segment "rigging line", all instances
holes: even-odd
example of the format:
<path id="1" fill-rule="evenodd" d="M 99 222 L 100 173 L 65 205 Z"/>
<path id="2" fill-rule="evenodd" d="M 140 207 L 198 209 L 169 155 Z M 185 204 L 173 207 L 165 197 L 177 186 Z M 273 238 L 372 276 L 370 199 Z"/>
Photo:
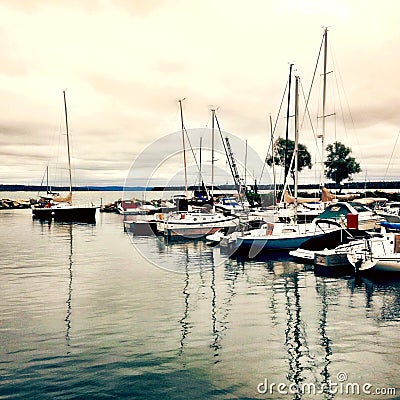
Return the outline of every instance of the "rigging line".
<path id="1" fill-rule="evenodd" d="M 261 181 L 265 168 L 265 166 L 267 162 L 267 158 L 269 153 L 270 153 L 272 146 L 272 140 L 270 139 L 268 148 L 266 158 L 265 156 L 265 161 L 264 161 L 262 169 L 260 175 L 259 179 L 259 183 L 261 183 Z M 274 132 L 272 130 L 272 137 Z M 272 155 L 272 159 L 274 157 L 273 153 Z"/>
<path id="2" fill-rule="evenodd" d="M 306 108 L 308 108 L 308 106 L 310 99 L 312 90 L 317 72 L 320 58 L 324 42 L 324 38 L 325 36 L 323 35 L 317 58 L 317 61 L 315 65 L 314 71 L 311 82 L 310 87 L 307 98 L 306 103 Z M 302 125 L 304 121 L 305 115 L 303 116 L 303 120 L 301 124 Z"/>
<path id="3" fill-rule="evenodd" d="M 358 151 L 360 155 L 361 159 L 365 159 L 362 151 L 362 147 L 360 144 L 360 140 L 354 121 L 350 108 L 347 95 L 344 86 L 342 76 L 340 72 L 340 69 L 335 67 L 336 63 L 336 59 L 334 50 L 332 45 L 331 44 L 332 50 L 332 55 L 333 53 L 332 61 L 334 64 L 335 69 L 339 78 L 340 83 L 344 94 L 345 102 L 346 100 L 346 105 L 351 122 L 352 128 L 355 134 L 356 143 Z M 342 114 L 344 117 L 344 113 L 342 110 Z"/>
<path id="4" fill-rule="evenodd" d="M 38 194 L 39 194 L 41 187 L 42 189 L 43 183 L 46 175 L 46 171 L 48 175 L 48 164 L 47 166 L 42 177 L 41 183 L 40 184 L 40 188 L 38 192 Z M 47 188 L 46 188 L 47 190 L 49 189 Z"/>
<path id="5" fill-rule="evenodd" d="M 288 81 L 286 81 L 286 83 L 284 91 L 279 108 L 276 120 L 275 121 L 274 127 L 272 131 L 273 135 L 275 133 L 277 125 L 282 108 L 288 86 Z M 272 146 L 271 141 L 269 141 L 269 145 L 267 153 L 264 161 L 262 170 L 260 175 L 259 182 L 260 184 L 264 172 L 265 166 L 265 165 L 267 162 L 269 152 Z M 273 154 L 272 157 L 274 156 Z"/>
<path id="6" fill-rule="evenodd" d="M 314 85 L 315 78 L 317 75 L 319 61 L 321 56 L 322 49 L 323 43 L 324 45 L 325 33 L 322 37 L 321 45 L 320 45 L 317 58 L 317 62 L 315 64 L 314 72 L 311 80 L 310 89 L 308 92 L 308 94 L 306 102 L 306 108 L 308 108 L 308 103 L 309 105 L 312 89 Z M 305 116 L 304 114 L 303 119 L 303 120 L 301 123 L 302 126 L 303 124 Z"/>
<path id="7" fill-rule="evenodd" d="M 336 87 L 340 109 L 342 117 L 342 121 L 344 129 L 346 136 L 350 143 L 351 142 L 346 123 L 345 118 L 345 112 L 343 107 L 343 103 L 340 90 L 339 91 L 340 86 L 342 88 L 344 97 L 346 98 L 346 94 L 345 93 L 343 84 L 340 78 L 338 82 L 338 77 L 341 78 L 339 70 L 339 68 L 336 68 L 336 61 L 334 57 L 332 55 L 332 62 L 335 71 L 338 71 L 338 73 L 334 75 L 335 79 Z M 336 130 L 335 131 L 335 141 L 337 141 Z M 333 53 L 333 50 L 330 52 Z M 336 123 L 336 118 L 335 117 L 335 121 Z M 335 130 L 336 128 L 336 124 L 335 125 Z M 351 115 L 349 111 L 350 117 Z M 338 84 L 340 83 L 341 85 Z"/>
<path id="8" fill-rule="evenodd" d="M 322 155 L 320 149 L 318 145 L 318 138 L 316 130 L 314 128 L 313 122 L 311 116 L 310 110 L 305 96 L 304 87 L 301 81 L 300 82 L 300 86 L 302 95 L 305 102 L 305 109 L 303 117 L 300 128 L 301 131 L 304 131 L 305 117 L 307 114 L 308 118 L 310 124 L 314 139 L 316 152 L 315 153 L 315 158 L 317 161 L 317 156 L 321 159 L 322 159 Z M 316 178 L 316 168 L 314 168 L 314 181 Z"/>
<path id="9" fill-rule="evenodd" d="M 63 125 L 62 116 L 60 112 L 59 122 L 58 133 L 57 155 L 56 156 L 55 168 L 54 177 L 55 185 L 63 186 L 64 184 L 63 180 L 61 178 L 61 164 L 62 164 L 60 160 L 61 148 L 63 142 L 64 145 L 63 134 Z M 64 152 L 64 147 L 63 150 Z"/>
<path id="10" fill-rule="evenodd" d="M 186 137 L 187 138 L 190 149 L 195 162 L 199 175 L 202 181 L 204 181 L 203 175 L 198 162 L 197 161 L 196 155 L 193 148 L 186 128 L 183 123 L 183 127 Z M 207 192 L 208 194 L 208 189 Z"/>
<path id="11" fill-rule="evenodd" d="M 318 143 L 316 131 L 315 131 L 311 116 L 307 101 L 306 100 L 305 95 L 304 88 L 301 81 L 300 82 L 301 91 L 303 95 L 303 99 L 306 101 L 305 106 L 305 110 L 302 122 L 300 128 L 300 130 L 303 130 L 305 121 L 305 115 L 307 115 L 310 123 L 311 129 L 312 130 L 316 145 L 316 147 L 318 147 Z"/>
<path id="12" fill-rule="evenodd" d="M 396 149 L 398 140 L 400 135 L 400 129 L 396 138 L 395 144 L 392 150 L 392 152 L 387 166 L 384 178 L 384 182 L 386 179 L 390 164 L 391 164 L 394 153 Z"/>
<path id="13" fill-rule="evenodd" d="M 217 125 L 217 128 L 219 132 L 224 149 L 228 162 L 231 172 L 233 179 L 235 176 L 235 175 L 233 167 L 231 163 L 231 161 L 228 156 L 229 153 L 228 152 L 227 146 L 223 137 L 222 133 L 217 116 L 218 115 L 214 114 L 215 121 Z M 235 179 L 234 180 L 235 182 Z"/>
<path id="14" fill-rule="evenodd" d="M 307 98 L 305 97 L 304 88 L 301 81 L 300 84 L 301 88 L 305 102 L 305 110 L 308 111 L 303 114 L 303 118 L 300 125 L 303 127 L 305 118 L 306 118 L 306 114 L 308 116 L 313 133 L 316 145 L 317 151 L 319 151 L 318 147 L 317 132 L 316 134 L 317 127 L 314 131 L 314 127 L 312 123 L 312 120 L 309 109 L 309 104 L 313 87 L 314 85 L 315 79 L 317 75 L 318 67 L 323 47 L 325 38 L 325 34 L 323 34 L 320 46 L 318 53 L 317 60 L 315 64 L 315 66 Z M 319 155 L 322 160 L 322 154 L 323 153 L 319 152 Z"/>

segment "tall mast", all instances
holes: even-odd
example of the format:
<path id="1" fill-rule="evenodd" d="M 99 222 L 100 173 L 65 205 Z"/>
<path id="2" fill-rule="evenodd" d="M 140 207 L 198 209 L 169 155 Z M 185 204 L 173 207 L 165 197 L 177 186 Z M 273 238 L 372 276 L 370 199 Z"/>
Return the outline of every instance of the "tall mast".
<path id="1" fill-rule="evenodd" d="M 200 181 L 202 181 L 202 137 L 200 137 L 200 141 L 199 156 L 199 167 Z"/>
<path id="2" fill-rule="evenodd" d="M 245 157 L 244 174 L 244 183 L 247 189 L 247 164 L 248 148 L 248 143 L 246 138 L 245 143 Z"/>
<path id="3" fill-rule="evenodd" d="M 212 109 L 212 126 L 211 151 L 211 194 L 212 200 L 214 197 L 214 176 L 215 150 L 215 109 Z"/>
<path id="4" fill-rule="evenodd" d="M 46 167 L 46 191 L 48 195 L 50 193 L 51 189 L 49 189 L 49 185 L 48 172 L 48 164 Z"/>
<path id="5" fill-rule="evenodd" d="M 286 182 L 287 176 L 289 170 L 288 153 L 288 145 L 289 127 L 290 109 L 290 105 L 291 85 L 291 80 L 293 64 L 291 63 L 289 67 L 288 93 L 287 111 L 286 120 L 286 133 L 285 154 L 285 164 L 284 183 L 284 187 Z"/>
<path id="6" fill-rule="evenodd" d="M 186 99 L 179 100 L 180 111 L 181 121 L 182 138 L 183 156 L 184 173 L 185 185 L 185 197 L 188 198 L 188 193 L 187 176 L 186 159 L 185 140 L 185 129 L 183 120 L 183 116 L 182 101 Z"/>
<path id="7" fill-rule="evenodd" d="M 299 76 L 295 76 L 295 134 L 294 157 L 294 176 L 295 180 L 294 191 L 294 200 L 295 218 L 295 222 L 297 222 L 297 218 L 298 186 L 298 152 L 299 130 L 299 83 L 300 79 Z"/>
<path id="8" fill-rule="evenodd" d="M 68 159 L 69 179 L 69 189 L 71 195 L 72 193 L 72 180 L 71 167 L 70 148 L 69 138 L 68 119 L 67 108 L 66 97 L 66 93 L 64 89 L 63 94 L 64 101 L 65 117 L 66 126 L 67 146 Z"/>
<path id="9" fill-rule="evenodd" d="M 273 195 L 273 206 L 276 206 L 277 202 L 277 197 L 276 182 L 276 178 L 275 159 L 274 160 L 275 152 L 274 135 L 272 121 L 272 117 L 270 114 L 270 128 L 272 153 L 272 157 L 273 163 L 272 161 L 273 179 L 273 188 L 274 186 Z"/>
<path id="10" fill-rule="evenodd" d="M 324 186 L 324 177 L 325 171 L 324 164 L 325 142 L 325 122 L 326 114 L 325 116 L 326 104 L 326 86 L 327 64 L 327 27 L 324 30 L 324 53 L 323 76 L 323 93 L 322 116 L 322 124 L 321 145 L 322 147 L 321 152 L 322 164 L 322 168 L 321 187 Z"/>

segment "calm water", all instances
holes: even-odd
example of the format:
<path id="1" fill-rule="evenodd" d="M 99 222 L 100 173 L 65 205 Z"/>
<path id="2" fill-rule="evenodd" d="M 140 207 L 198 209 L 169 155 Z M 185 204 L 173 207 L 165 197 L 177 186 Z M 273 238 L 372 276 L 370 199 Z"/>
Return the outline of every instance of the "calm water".
<path id="1" fill-rule="evenodd" d="M 23 399 L 174 399 L 321 398 L 368 398 L 366 394 L 354 395 L 323 393 L 316 395 L 303 394 L 258 393 L 257 386 L 262 382 L 290 384 L 338 382 L 346 372 L 347 382 L 372 385 L 372 389 L 399 387 L 400 369 L 400 281 L 379 282 L 363 279 L 318 277 L 301 265 L 278 257 L 266 261 L 240 263 L 220 257 L 219 251 L 198 243 L 176 243 L 169 246 L 153 238 L 138 238 L 136 248 L 123 230 L 121 217 L 114 214 L 97 214 L 97 225 L 43 223 L 32 221 L 30 210 L 0 211 L 1 280 L 0 323 L 1 356 L 0 361 L 0 399 Z M 85 200 L 90 198 L 98 205 L 100 197 L 97 193 L 80 195 Z M 155 261 L 164 267 L 182 272 L 173 273 L 154 266 Z M 113 200 L 121 196 L 110 193 L 102 195 Z M 395 395 L 374 396 L 373 398 L 395 398 Z M 137 248 L 149 255 L 148 259 L 142 256 Z"/>

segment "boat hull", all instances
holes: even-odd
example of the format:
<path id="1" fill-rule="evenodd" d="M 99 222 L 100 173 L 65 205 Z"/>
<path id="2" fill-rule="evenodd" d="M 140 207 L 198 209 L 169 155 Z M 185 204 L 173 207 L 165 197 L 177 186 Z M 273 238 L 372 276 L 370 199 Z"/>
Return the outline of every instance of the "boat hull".
<path id="1" fill-rule="evenodd" d="M 130 233 L 134 236 L 153 236 L 157 235 L 157 226 L 156 221 L 124 221 L 124 229 L 125 231 Z"/>
<path id="2" fill-rule="evenodd" d="M 365 271 L 374 272 L 382 272 L 399 273 L 400 271 L 400 254 L 394 254 L 396 255 L 385 257 L 379 257 L 377 258 L 373 257 L 371 262 L 375 262 L 375 265 L 370 269 Z"/>
<path id="3" fill-rule="evenodd" d="M 220 227 L 205 226 L 203 227 L 180 227 L 179 229 L 175 228 L 167 228 L 165 231 L 166 236 L 170 238 L 174 237 L 195 238 L 201 238 L 213 234 L 221 229 Z"/>
<path id="4" fill-rule="evenodd" d="M 188 238 L 192 239 L 201 238 L 213 234 L 218 231 L 221 230 L 227 231 L 236 228 L 239 222 L 238 218 L 235 216 L 224 216 L 216 214 L 185 214 L 183 213 L 178 216 L 171 217 L 166 220 L 162 219 L 157 219 L 157 230 L 169 238 L 177 237 L 182 238 Z"/>
<path id="5" fill-rule="evenodd" d="M 51 208 L 32 208 L 32 217 L 35 219 L 48 220 L 52 220 L 53 218 L 53 216 Z"/>
<path id="6" fill-rule="evenodd" d="M 60 222 L 75 222 L 96 223 L 96 207 L 70 206 L 72 207 L 46 208 L 32 208 L 32 215 L 34 219 L 48 220 L 52 220 Z"/>
<path id="7" fill-rule="evenodd" d="M 313 237 L 318 237 L 324 235 L 324 231 L 320 234 L 310 233 L 310 235 L 303 235 L 299 237 L 279 237 L 275 238 L 273 235 L 262 238 L 237 238 L 237 250 L 239 251 L 252 252 L 286 250 L 293 250 L 298 248 L 306 241 Z"/>

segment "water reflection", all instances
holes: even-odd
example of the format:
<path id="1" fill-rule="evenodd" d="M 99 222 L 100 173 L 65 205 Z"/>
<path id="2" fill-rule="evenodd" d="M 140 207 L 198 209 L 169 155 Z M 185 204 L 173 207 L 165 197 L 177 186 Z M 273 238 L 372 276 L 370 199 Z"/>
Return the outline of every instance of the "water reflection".
<path id="1" fill-rule="evenodd" d="M 367 312 L 367 316 L 371 316 L 377 320 L 377 322 L 384 322 L 395 321 L 400 322 L 400 277 L 395 275 L 384 277 L 386 276 L 377 276 L 361 277 L 361 284 L 365 290 L 365 305 Z"/>
<path id="2" fill-rule="evenodd" d="M 140 254 L 154 265 L 162 269 L 173 272 L 186 273 L 198 272 L 203 270 L 210 269 L 214 266 L 221 265 L 223 259 L 217 255 L 217 249 L 208 245 L 205 241 L 201 240 L 192 241 L 175 239 L 174 241 L 169 241 L 163 237 L 159 237 L 155 241 L 153 237 L 134 236 L 128 233 L 131 241 Z"/>
<path id="3" fill-rule="evenodd" d="M 70 248 L 68 260 L 69 260 L 68 265 L 69 280 L 68 285 L 68 294 L 66 303 L 67 305 L 67 311 L 65 320 L 66 324 L 66 336 L 65 334 L 67 347 L 68 349 L 67 354 L 70 354 L 70 336 L 71 324 L 72 302 L 72 291 L 73 275 L 72 271 L 73 259 L 73 237 L 72 228 L 73 230 L 72 224 L 68 224 L 69 230 L 69 244 Z"/>
<path id="4" fill-rule="evenodd" d="M 179 355 L 183 355 L 188 344 L 188 339 L 195 331 L 205 324 L 211 338 L 208 348 L 212 349 L 213 363 L 217 365 L 220 361 L 220 352 L 222 348 L 222 342 L 224 335 L 228 332 L 230 312 L 233 307 L 233 300 L 237 292 L 235 287 L 238 277 L 243 273 L 243 269 L 241 265 L 234 263 L 227 263 L 224 268 L 218 269 L 214 262 L 213 250 L 209 248 L 208 256 L 202 262 L 203 268 L 196 274 L 189 270 L 194 257 L 190 257 L 190 243 L 182 243 L 181 245 L 185 249 L 186 257 L 185 261 L 186 265 L 182 291 L 183 307 L 182 315 L 179 321 L 181 335 L 180 340 Z M 206 301 L 205 305 L 210 311 L 210 326 L 201 314 L 201 320 L 196 320 L 196 311 L 202 307 L 201 301 Z"/>
<path id="5" fill-rule="evenodd" d="M 185 272 L 184 287 L 182 292 L 184 297 L 184 310 L 183 315 L 179 322 L 181 326 L 181 332 L 180 349 L 179 354 L 182 355 L 186 338 L 189 333 L 189 325 L 188 321 L 189 311 L 189 298 L 190 294 L 188 289 L 189 287 L 189 273 L 188 266 L 189 260 L 188 253 L 186 250 L 186 267 Z"/>
<path id="6" fill-rule="evenodd" d="M 327 319 L 328 311 L 327 288 L 325 279 L 317 277 L 316 284 L 316 289 L 321 299 L 321 306 L 319 314 L 320 315 L 319 324 L 320 343 L 325 352 L 323 359 L 321 375 L 322 377 L 322 385 L 323 391 L 326 395 L 326 398 L 332 398 L 335 396 L 328 390 L 331 379 L 331 376 L 328 368 L 331 362 L 332 351 L 331 346 L 331 340 L 328 336 L 327 331 Z"/>
<path id="7" fill-rule="evenodd" d="M 41 234 L 47 236 L 51 241 L 56 242 L 62 246 L 58 251 L 62 254 L 62 249 L 66 250 L 67 254 L 67 258 L 62 261 L 67 266 L 67 297 L 65 301 L 67 306 L 65 316 L 65 341 L 67 349 L 67 355 L 71 353 L 70 347 L 71 345 L 71 328 L 72 302 L 73 280 L 73 242 L 74 230 L 76 226 L 80 226 L 82 224 L 70 222 L 72 223 L 65 222 L 63 223 L 51 221 L 37 220 L 33 220 L 32 224 L 39 224 L 41 229 Z M 90 229 L 94 228 L 90 225 Z M 86 223 L 85 226 L 89 226 Z"/>
<path id="8" fill-rule="evenodd" d="M 211 294 L 212 292 L 211 301 L 211 317 L 212 325 L 213 341 L 210 346 L 214 351 L 214 355 L 215 363 L 219 362 L 218 355 L 219 357 L 219 351 L 221 347 L 221 343 L 220 342 L 221 338 L 219 330 L 217 328 L 217 293 L 215 283 L 215 266 L 211 270 Z"/>
<path id="9" fill-rule="evenodd" d="M 297 274 L 294 274 L 290 277 L 285 277 L 285 284 L 284 282 L 286 302 L 285 306 L 287 317 L 287 322 L 285 332 L 285 343 L 287 352 L 289 356 L 289 370 L 287 376 L 288 381 L 297 386 L 295 387 L 300 387 L 300 383 L 305 379 L 302 376 L 303 367 L 301 360 L 303 354 L 302 350 L 302 346 L 305 342 L 301 329 L 302 324 L 299 285 L 299 279 Z M 299 393 L 295 393 L 293 399 L 301 399 L 301 394 Z"/>
<path id="10" fill-rule="evenodd" d="M 207 246 L 205 242 L 167 243 L 151 238 L 138 238 L 139 243 L 160 263 L 175 264 L 175 271 L 182 274 L 171 274 L 161 271 L 125 250 L 131 248 L 126 236 L 112 224 L 98 224 L 96 229 L 99 233 L 95 246 L 86 246 L 85 239 L 88 230 L 77 225 L 41 224 L 35 223 L 31 241 L 37 260 L 38 269 L 27 268 L 26 285 L 31 301 L 23 303 L 24 308 L 30 306 L 35 315 L 42 315 L 43 289 L 48 282 L 59 283 L 52 292 L 52 317 L 57 323 L 38 324 L 32 335 L 42 338 L 45 328 L 49 333 L 42 350 L 47 352 L 51 338 L 55 338 L 57 355 L 73 351 L 77 333 L 82 343 L 82 362 L 78 380 L 98 382 L 97 368 L 85 368 L 88 364 L 97 365 L 103 356 L 112 362 L 103 364 L 109 369 L 101 377 L 109 376 L 110 387 L 123 386 L 129 379 L 135 379 L 135 384 L 153 379 L 151 388 L 157 392 L 154 398 L 166 396 L 166 390 L 185 387 L 165 378 L 172 371 L 179 382 L 183 370 L 190 375 L 192 385 L 202 381 L 199 377 L 206 375 L 216 387 L 227 388 L 225 396 L 231 398 L 253 397 L 257 384 L 265 377 L 275 381 L 295 384 L 314 383 L 320 385 L 336 381 L 337 371 L 346 371 L 360 381 L 392 385 L 396 378 L 399 352 L 394 345 L 400 320 L 399 281 L 384 282 L 371 278 L 329 278 L 317 276 L 292 260 L 275 254 L 255 261 L 241 260 L 227 260 L 221 265 L 218 250 Z M 10 274 L 10 287 L 15 274 L 12 305 L 20 295 L 21 269 L 9 269 L 4 272 Z M 76 307 L 81 304 L 96 308 L 95 321 L 82 313 L 77 320 Z M 128 242 L 117 259 L 112 257 L 117 242 Z M 83 280 L 83 271 L 78 267 L 86 263 L 91 269 Z M 312 398 L 299 393 L 283 397 L 299 399 Z M 334 397 L 326 390 L 317 397 L 323 399 Z M 114 260 L 122 261 L 122 268 L 114 268 Z M 2 310 L 12 310 L 16 305 L 3 306 Z M 33 293 L 31 281 L 40 289 Z M 16 324 L 11 316 L 7 325 Z M 21 253 L 26 251 L 26 246 L 21 246 Z M 210 391 L 202 398 L 210 398 Z M 137 397 L 146 397 L 144 391 Z"/>

